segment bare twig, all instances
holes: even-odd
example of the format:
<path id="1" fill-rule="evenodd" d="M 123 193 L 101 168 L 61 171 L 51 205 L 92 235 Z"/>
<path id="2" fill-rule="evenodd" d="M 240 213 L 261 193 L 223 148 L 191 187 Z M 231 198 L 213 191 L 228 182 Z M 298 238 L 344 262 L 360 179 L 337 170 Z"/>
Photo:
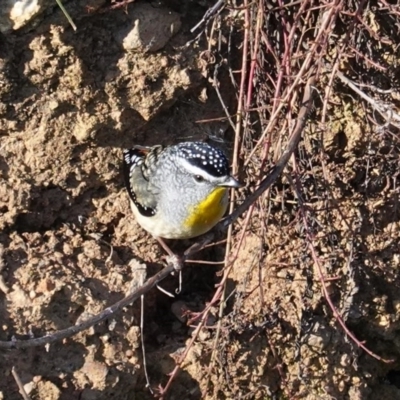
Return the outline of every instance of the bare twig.
<path id="1" fill-rule="evenodd" d="M 223 221 L 217 225 L 220 229 L 224 230 L 241 216 L 249 207 L 252 204 L 266 191 L 282 172 L 295 149 L 296 149 L 301 136 L 302 131 L 303 131 L 307 116 L 311 109 L 312 103 L 312 88 L 314 84 L 315 76 L 312 76 L 308 81 L 306 86 L 304 95 L 296 126 L 288 144 L 286 148 L 276 164 L 269 173 L 267 177 L 261 182 L 257 190 L 247 197 L 245 201 L 239 206 L 227 217 Z"/>
<path id="2" fill-rule="evenodd" d="M 370 104 L 373 108 L 375 110 L 382 116 L 387 123 L 400 128 L 400 114 L 396 110 L 394 104 L 389 103 L 375 100 L 366 94 L 360 89 L 356 85 L 356 84 L 346 77 L 339 71 L 337 71 L 336 74 L 342 82 L 349 86 L 350 88 Z"/>
<path id="3" fill-rule="evenodd" d="M 315 53 L 319 54 L 318 49 L 323 41 L 325 41 L 327 27 L 331 26 L 331 25 L 338 15 L 338 5 L 342 2 L 338 1 L 334 1 L 328 11 L 326 11 L 317 34 L 315 41 L 308 52 L 304 61 L 299 71 L 291 85 L 287 88 L 285 96 L 282 99 L 271 116 L 268 124 L 256 145 L 248 156 L 244 164 L 247 165 L 249 161 L 254 154 L 258 146 L 260 146 L 264 141 L 267 135 L 276 124 L 278 120 L 277 116 L 287 103 L 294 90 L 298 87 L 300 81 L 304 78 L 304 74 L 310 67 L 314 61 Z"/>
<path id="4" fill-rule="evenodd" d="M 14 338 L 10 341 L 0 341 L 0 348 L 17 349 L 41 346 L 61 340 L 70 337 L 99 323 L 110 317 L 122 308 L 132 303 L 146 293 L 161 281 L 171 274 L 174 270 L 174 265 L 169 265 L 146 281 L 144 285 L 140 287 L 124 298 L 106 309 L 97 315 L 85 320 L 77 325 L 70 327 L 42 337 L 24 340 L 18 340 Z"/>
<path id="5" fill-rule="evenodd" d="M 196 30 L 202 25 L 207 23 L 211 18 L 221 12 L 223 8 L 225 5 L 225 0 L 218 0 L 214 6 L 213 6 L 207 10 L 203 17 L 190 31 L 192 33 Z"/>
<path id="6" fill-rule="evenodd" d="M 19 391 L 24 400 L 31 400 L 25 390 L 21 380 L 19 376 L 15 367 L 13 366 L 11 370 L 13 376 L 15 381 L 16 382 L 19 389 Z"/>
<path id="7" fill-rule="evenodd" d="M 296 184 L 295 186 L 300 206 L 301 214 L 305 230 L 308 246 L 311 252 L 313 260 L 317 268 L 319 278 L 324 296 L 335 318 L 346 334 L 351 338 L 354 343 L 372 357 L 385 363 L 390 363 L 395 360 L 385 359 L 379 356 L 366 347 L 349 329 L 333 303 L 326 284 L 327 279 L 325 277 L 323 272 L 321 263 L 318 256 L 313 243 L 313 239 L 307 218 L 307 211 L 302 201 L 301 184 L 299 180 L 299 174 L 296 174 Z"/>

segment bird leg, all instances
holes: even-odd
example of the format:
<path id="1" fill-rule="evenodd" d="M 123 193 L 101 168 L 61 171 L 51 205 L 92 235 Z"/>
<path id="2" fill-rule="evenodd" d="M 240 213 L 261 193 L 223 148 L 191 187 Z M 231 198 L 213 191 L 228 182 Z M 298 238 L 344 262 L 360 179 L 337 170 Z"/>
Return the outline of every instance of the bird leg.
<path id="1" fill-rule="evenodd" d="M 167 263 L 173 265 L 175 270 L 179 271 L 182 270 L 183 266 L 183 261 L 182 257 L 179 256 L 174 253 L 165 242 L 162 238 L 158 237 L 155 237 L 156 239 L 168 255 L 167 259 Z"/>
<path id="2" fill-rule="evenodd" d="M 182 286 L 182 270 L 184 261 L 183 261 L 182 257 L 179 256 L 174 253 L 165 242 L 162 238 L 158 237 L 155 237 L 156 239 L 164 250 L 165 250 L 168 255 L 166 260 L 169 265 L 170 263 L 179 274 L 179 288 L 175 290 L 175 293 L 178 294 L 181 292 Z"/>

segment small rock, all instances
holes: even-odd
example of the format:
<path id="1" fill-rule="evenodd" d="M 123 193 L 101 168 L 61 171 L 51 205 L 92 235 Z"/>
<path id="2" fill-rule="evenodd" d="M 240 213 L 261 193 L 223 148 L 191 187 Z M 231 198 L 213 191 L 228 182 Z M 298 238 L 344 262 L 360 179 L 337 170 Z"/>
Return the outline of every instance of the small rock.
<path id="1" fill-rule="evenodd" d="M 7 296 L 8 300 L 12 303 L 15 308 L 22 308 L 27 307 L 31 305 L 31 300 L 27 294 L 25 292 L 18 284 L 14 284 L 12 288 L 12 291 L 7 294 Z"/>
<path id="2" fill-rule="evenodd" d="M 345 382 L 341 380 L 338 384 L 338 388 L 340 392 L 344 392 L 346 388 L 346 384 Z"/>
<path id="3" fill-rule="evenodd" d="M 128 359 L 129 358 L 133 357 L 134 354 L 132 350 L 129 349 L 125 351 L 125 355 Z"/>
<path id="4" fill-rule="evenodd" d="M 32 391 L 33 390 L 35 385 L 33 381 L 26 383 L 23 387 L 27 395 L 29 395 Z"/>
<path id="5" fill-rule="evenodd" d="M 92 360 L 92 356 L 88 356 L 86 359 L 84 364 L 81 370 L 87 377 L 92 384 L 92 388 L 102 390 L 106 387 L 106 379 L 108 372 L 108 368 L 105 363 L 100 362 L 93 359 Z"/>
<path id="6" fill-rule="evenodd" d="M 135 4 L 129 8 L 129 16 L 126 25 L 120 31 L 115 34 L 115 39 L 122 44 L 123 48 L 128 51 L 134 51 L 155 52 L 163 48 L 166 44 L 179 30 L 181 26 L 179 14 L 162 8 L 153 7 L 151 4 L 144 3 L 142 4 Z"/>
<path id="7" fill-rule="evenodd" d="M 59 388 L 53 383 L 49 381 L 46 381 L 42 380 L 37 383 L 36 387 L 37 395 L 35 398 L 37 398 L 41 400 L 43 399 L 50 400 L 59 400 L 61 396 L 61 392 Z"/>
<path id="8" fill-rule="evenodd" d="M 24 25 L 33 17 L 38 14 L 41 9 L 43 1 L 37 0 L 3 0 L 0 10 L 0 31 L 5 32 L 14 29 L 18 29 Z"/>
<path id="9" fill-rule="evenodd" d="M 312 331 L 306 335 L 306 343 L 315 350 L 318 351 L 325 349 L 331 340 L 331 332 L 329 328 L 317 322 L 314 326 Z"/>
<path id="10" fill-rule="evenodd" d="M 172 312 L 181 323 L 186 323 L 187 319 L 187 314 L 190 310 L 187 306 L 183 301 L 175 301 L 171 306 L 171 310 Z"/>
<path id="11" fill-rule="evenodd" d="M 39 293 L 48 293 L 55 289 L 55 284 L 50 279 L 46 278 L 44 279 L 42 279 L 38 284 L 36 288 L 36 292 Z"/>
<path id="12" fill-rule="evenodd" d="M 83 113 L 78 116 L 75 126 L 72 133 L 75 138 L 80 142 L 83 142 L 89 139 L 90 137 L 95 135 L 96 131 L 96 127 L 98 123 L 97 117 L 87 113 Z"/>
<path id="13" fill-rule="evenodd" d="M 201 329 L 198 334 L 199 341 L 201 342 L 205 342 L 205 341 L 210 339 L 211 335 L 210 331 L 209 331 L 205 329 Z"/>
<path id="14" fill-rule="evenodd" d="M 340 365 L 344 367 L 346 367 L 350 366 L 351 362 L 351 359 L 349 355 L 347 354 L 343 354 L 340 359 Z"/>

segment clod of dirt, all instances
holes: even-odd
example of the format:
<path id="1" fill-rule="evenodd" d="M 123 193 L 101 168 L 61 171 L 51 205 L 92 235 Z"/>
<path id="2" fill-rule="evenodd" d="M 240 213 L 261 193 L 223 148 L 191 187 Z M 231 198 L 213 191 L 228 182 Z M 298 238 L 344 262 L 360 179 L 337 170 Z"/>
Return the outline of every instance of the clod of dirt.
<path id="1" fill-rule="evenodd" d="M 90 385 L 91 388 L 94 389 L 104 390 L 106 386 L 106 379 L 108 372 L 108 367 L 103 363 L 94 359 L 95 355 L 94 356 L 95 348 L 89 348 L 89 353 L 81 370 L 74 374 L 77 379 Z M 82 386 L 86 385 L 84 383 Z"/>
<path id="2" fill-rule="evenodd" d="M 9 293 L 7 298 L 11 303 L 13 307 L 26 307 L 30 305 L 31 301 L 27 293 L 17 284 L 13 285 L 13 290 Z"/>
<path id="3" fill-rule="evenodd" d="M 123 48 L 128 51 L 135 51 L 154 52 L 162 49 L 171 38 L 179 31 L 181 24 L 179 14 L 163 8 L 155 8 L 149 4 L 134 4 L 126 18 L 127 20 L 120 30 L 115 33 L 115 39 L 122 44 Z"/>
<path id="4" fill-rule="evenodd" d="M 60 389 L 53 383 L 49 381 L 46 381 L 42 380 L 37 383 L 36 391 L 37 391 L 35 399 L 36 398 L 42 400 L 56 400 L 60 399 L 61 393 Z"/>
<path id="5" fill-rule="evenodd" d="M 6 32 L 12 29 L 18 29 L 24 25 L 32 18 L 39 13 L 41 9 L 43 1 L 19 0 L 4 0 L 4 5 L 3 3 L 0 12 L 0 31 Z"/>

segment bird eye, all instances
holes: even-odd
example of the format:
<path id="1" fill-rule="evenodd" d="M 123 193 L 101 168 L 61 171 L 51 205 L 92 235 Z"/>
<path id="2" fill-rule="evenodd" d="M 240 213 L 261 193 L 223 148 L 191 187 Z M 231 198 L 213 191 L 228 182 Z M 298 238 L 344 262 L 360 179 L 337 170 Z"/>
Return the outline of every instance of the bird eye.
<path id="1" fill-rule="evenodd" d="M 196 182 L 200 182 L 199 183 L 204 181 L 204 177 L 203 177 L 200 175 L 195 175 L 194 178 Z"/>

